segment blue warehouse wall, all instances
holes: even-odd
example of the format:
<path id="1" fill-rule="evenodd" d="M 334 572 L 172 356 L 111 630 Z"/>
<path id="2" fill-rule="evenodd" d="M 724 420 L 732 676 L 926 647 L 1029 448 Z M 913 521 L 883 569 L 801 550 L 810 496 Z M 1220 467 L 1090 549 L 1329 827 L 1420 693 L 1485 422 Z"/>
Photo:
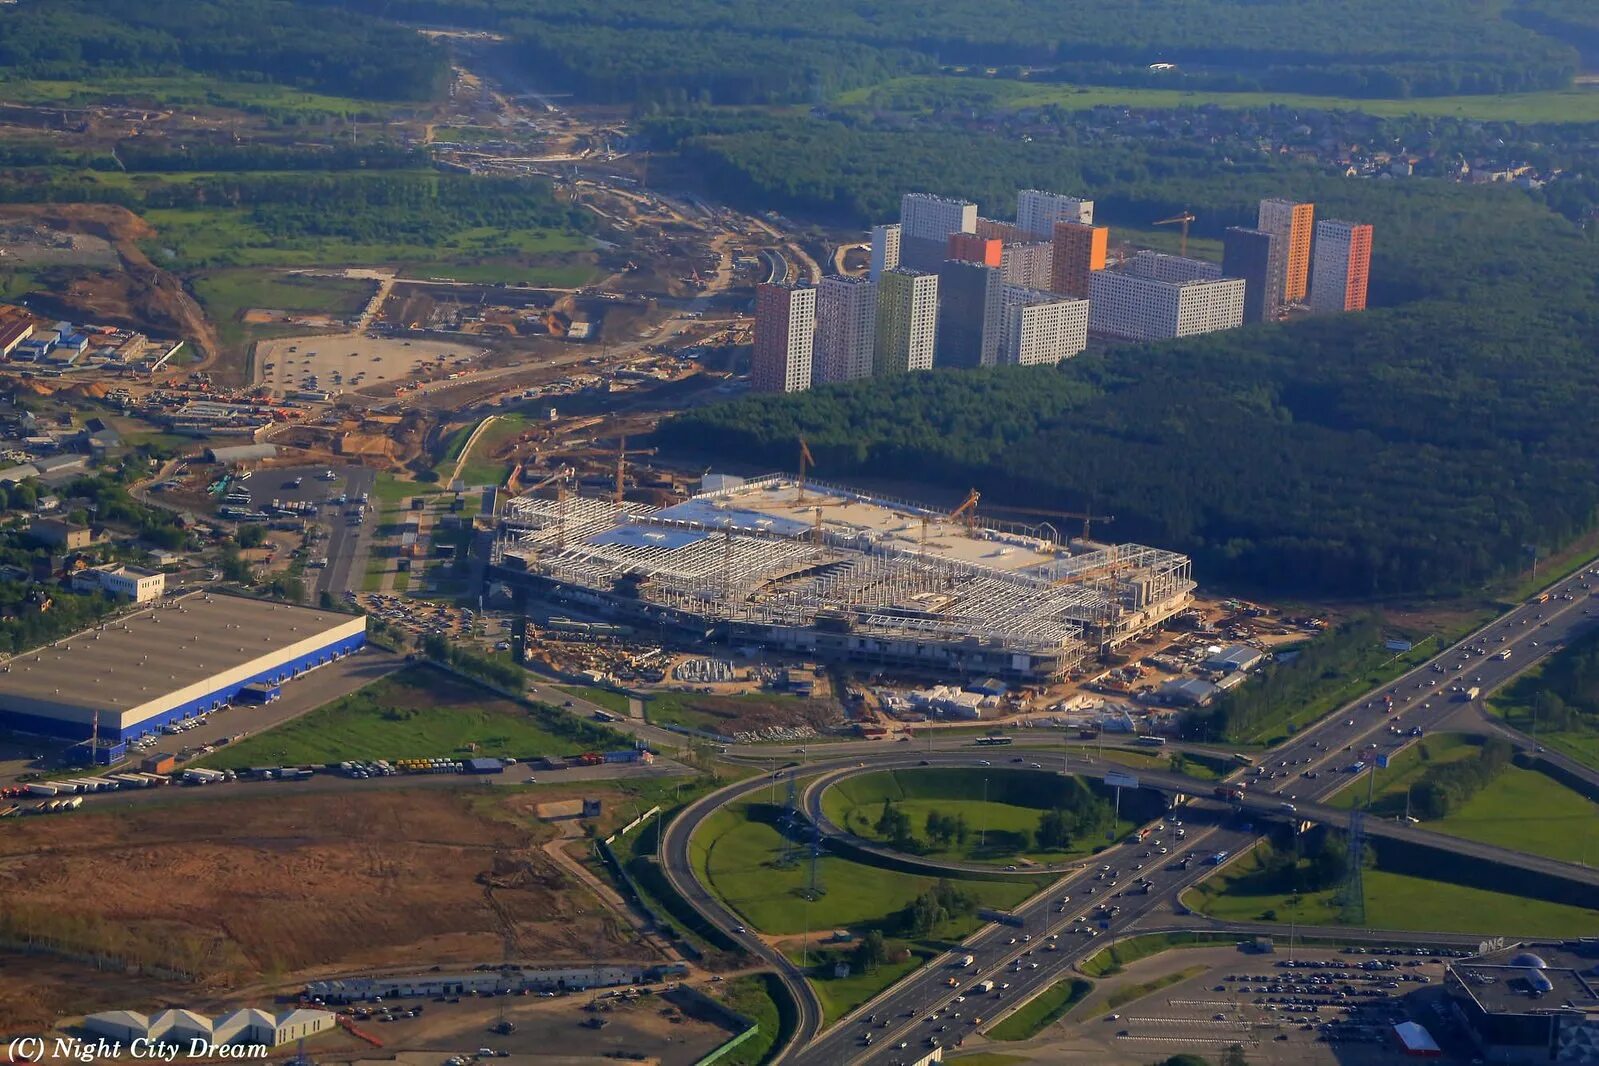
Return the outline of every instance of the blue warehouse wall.
<path id="1" fill-rule="evenodd" d="M 260 682 L 279 684 L 289 681 L 309 670 L 351 653 L 366 645 L 366 634 L 362 632 L 339 640 L 229 685 L 219 686 L 203 695 L 161 713 L 119 729 L 108 727 L 107 723 L 116 717 L 108 712 L 103 714 L 100 729 L 100 744 L 114 744 L 159 731 L 166 725 L 212 711 L 232 701 L 245 686 Z M 65 722 L 45 716 L 0 711 L 0 726 L 22 732 L 84 741 L 90 737 L 91 727 L 88 723 Z"/>

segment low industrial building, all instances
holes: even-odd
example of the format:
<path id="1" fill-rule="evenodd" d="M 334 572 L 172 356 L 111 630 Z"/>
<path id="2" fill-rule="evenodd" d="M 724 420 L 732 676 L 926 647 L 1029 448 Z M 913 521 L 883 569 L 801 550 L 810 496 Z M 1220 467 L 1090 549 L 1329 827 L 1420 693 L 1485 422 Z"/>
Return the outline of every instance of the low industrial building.
<path id="1" fill-rule="evenodd" d="M 1245 672 L 1260 664 L 1264 659 L 1264 653 L 1258 649 L 1245 645 L 1233 645 L 1219 650 L 1207 656 L 1203 664 L 1206 669 L 1219 671 L 1224 673 Z"/>
<path id="2" fill-rule="evenodd" d="M 1218 688 L 1214 685 L 1198 678 L 1182 678 L 1170 680 L 1161 685 L 1157 691 L 1157 696 L 1160 701 L 1170 706 L 1188 707 L 1199 706 L 1209 702 L 1217 694 Z"/>
<path id="3" fill-rule="evenodd" d="M 1445 987 L 1455 1014 L 1485 1061 L 1506 1063 L 1553 1062 L 1580 1064 L 1599 1064 L 1599 941 L 1578 940 L 1559 943 L 1531 943 L 1507 947 L 1450 963 L 1445 973 Z"/>
<path id="4" fill-rule="evenodd" d="M 151 602 L 160 598 L 165 591 L 165 573 L 121 564 L 109 564 L 84 569 L 72 574 L 72 588 L 77 591 L 101 591 L 111 596 L 140 604 Z"/>
<path id="5" fill-rule="evenodd" d="M 361 648 L 366 641 L 365 618 L 239 596 L 200 592 L 112 620 L 0 664 L 0 728 L 77 740 L 96 739 L 101 760 L 111 757 L 124 741 L 160 730 L 170 723 L 220 708 L 255 683 L 277 684 Z"/>
<path id="6" fill-rule="evenodd" d="M 303 994 L 308 998 L 332 1004 L 350 1003 L 382 998 L 558 990 L 568 991 L 654 982 L 686 973 L 686 968 L 680 964 L 645 966 L 634 964 L 619 964 L 545 969 L 493 969 L 450 974 L 433 972 L 404 976 L 366 977 L 316 981 L 307 985 Z"/>
<path id="7" fill-rule="evenodd" d="M 90 527 L 55 518 L 42 518 L 33 521 L 28 528 L 29 536 L 43 543 L 69 550 L 77 550 L 88 547 L 93 541 L 92 531 Z"/>
<path id="8" fill-rule="evenodd" d="M 92 1035 L 127 1044 L 135 1040 L 186 1044 L 198 1039 L 212 1045 L 252 1045 L 276 1047 L 336 1029 L 335 1015 L 330 1011 L 301 1008 L 275 1015 L 263 1010 L 251 1008 L 237 1011 L 215 1018 L 189 1010 L 167 1010 L 151 1015 L 130 1011 L 115 1011 L 92 1014 L 84 1019 L 83 1028 Z"/>
<path id="9" fill-rule="evenodd" d="M 487 577 L 535 598 L 655 629 L 676 629 L 687 640 L 764 645 L 814 661 L 847 661 L 1027 684 L 1058 679 L 1092 655 L 1134 639 L 1189 605 L 1195 585 L 1186 555 L 1141 545 L 1067 540 L 1050 524 L 1024 525 L 962 521 L 933 509 L 814 482 L 771 475 L 707 492 L 666 508 L 597 498 L 522 496 L 507 502 Z"/>

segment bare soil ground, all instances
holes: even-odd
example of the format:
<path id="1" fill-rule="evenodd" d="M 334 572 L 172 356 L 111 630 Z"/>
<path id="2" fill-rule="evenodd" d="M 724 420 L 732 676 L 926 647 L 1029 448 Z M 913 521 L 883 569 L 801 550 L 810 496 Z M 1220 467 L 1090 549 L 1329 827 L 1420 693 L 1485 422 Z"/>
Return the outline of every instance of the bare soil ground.
<path id="1" fill-rule="evenodd" d="M 116 269 L 75 279 L 64 292 L 52 293 L 39 309 L 96 322 L 122 325 L 158 335 L 182 338 L 196 346 L 202 356 L 201 369 L 210 364 L 220 347 L 213 327 L 197 303 L 175 276 L 154 266 L 137 243 L 157 235 L 147 223 L 121 206 L 98 204 L 14 204 L 0 207 L 0 221 L 31 224 L 69 234 L 82 234 L 109 243 L 119 261 Z"/>
<path id="2" fill-rule="evenodd" d="M 0 841 L 0 937 L 68 954 L 104 953 L 118 964 L 193 975 L 192 995 L 364 969 L 499 962 L 508 938 L 518 959 L 545 961 L 651 957 L 643 946 L 537 847 L 550 830 L 532 822 L 519 795 L 480 796 L 430 790 L 284 795 L 206 802 L 140 804 L 136 809 L 16 821 Z M 0 997 L 0 1032 L 52 1005 L 45 990 L 39 1000 Z"/>

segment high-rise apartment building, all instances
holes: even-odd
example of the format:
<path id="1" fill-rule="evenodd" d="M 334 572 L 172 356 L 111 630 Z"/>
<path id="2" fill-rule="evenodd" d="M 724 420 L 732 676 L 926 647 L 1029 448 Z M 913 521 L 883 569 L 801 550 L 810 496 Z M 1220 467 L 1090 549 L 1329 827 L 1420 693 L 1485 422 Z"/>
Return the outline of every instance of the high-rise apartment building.
<path id="1" fill-rule="evenodd" d="M 816 330 L 812 377 L 815 384 L 828 384 L 870 377 L 873 369 L 876 323 L 876 283 L 866 278 L 832 275 L 823 278 L 817 290 Z"/>
<path id="2" fill-rule="evenodd" d="M 751 388 L 759 392 L 793 392 L 809 389 L 811 382 L 816 303 L 816 290 L 808 287 L 796 288 L 765 283 L 757 286 L 753 349 L 751 359 Z"/>
<path id="3" fill-rule="evenodd" d="M 1048 241 L 1009 242 L 1002 246 L 1000 265 L 1005 275 L 1005 283 L 1033 289 L 1049 289 L 1053 262 L 1053 244 Z"/>
<path id="4" fill-rule="evenodd" d="M 997 239 L 1005 243 L 1010 243 L 1025 240 L 1025 236 L 1014 223 L 1010 222 L 979 217 L 975 229 L 976 236 L 983 238 Z"/>
<path id="5" fill-rule="evenodd" d="M 938 321 L 936 365 L 958 367 L 993 366 L 998 360 L 1000 315 L 1005 284 L 999 266 L 951 259 L 941 264 L 938 274 Z"/>
<path id="6" fill-rule="evenodd" d="M 933 272 L 946 257 L 949 235 L 956 233 L 976 233 L 977 209 L 974 203 L 946 198 L 924 193 L 911 193 L 902 196 L 900 226 L 900 264 L 913 269 Z"/>
<path id="7" fill-rule="evenodd" d="M 1090 276 L 1095 272 L 1105 268 L 1108 248 L 1108 228 L 1071 221 L 1059 221 L 1053 227 L 1051 280 L 1048 288 L 1058 294 L 1080 299 L 1088 298 Z"/>
<path id="8" fill-rule="evenodd" d="M 897 223 L 874 226 L 871 232 L 870 259 L 870 279 L 876 281 L 885 270 L 893 269 L 899 266 L 900 258 L 901 226 Z"/>
<path id="9" fill-rule="evenodd" d="M 1323 220 L 1315 225 L 1314 269 L 1312 273 L 1309 304 L 1314 311 L 1321 313 L 1364 310 L 1366 306 L 1373 235 L 1373 226 L 1338 220 Z"/>
<path id="10" fill-rule="evenodd" d="M 956 233 L 949 236 L 946 259 L 994 267 L 1001 267 L 1003 242 L 996 238 L 984 238 L 972 233 Z"/>
<path id="11" fill-rule="evenodd" d="M 1245 285 L 1244 323 L 1254 323 L 1275 320 L 1283 303 L 1282 294 L 1285 271 L 1285 242 L 1275 234 L 1263 230 L 1231 226 L 1225 232 L 1222 271 L 1224 276 L 1244 279 Z"/>
<path id="12" fill-rule="evenodd" d="M 1242 324 L 1245 283 L 1242 279 L 1225 278 L 1179 282 L 1164 281 L 1129 271 L 1103 270 L 1091 275 L 1090 329 L 1094 334 L 1139 341 L 1175 338 L 1233 328 Z"/>
<path id="13" fill-rule="evenodd" d="M 1046 291 L 1006 286 L 1003 292 L 1000 317 L 998 361 L 1003 364 L 1020 365 L 1054 364 L 1081 352 L 1086 348 L 1090 313 L 1089 300 L 1068 298 Z"/>
<path id="14" fill-rule="evenodd" d="M 1223 272 L 1219 264 L 1209 261 L 1146 250 L 1139 250 L 1128 267 L 1136 275 L 1161 281 L 1176 283 L 1199 280 L 1213 280 L 1221 277 Z"/>
<path id="15" fill-rule="evenodd" d="M 1067 221 L 1088 225 L 1093 224 L 1094 202 L 1066 195 L 1033 189 L 1018 191 L 1017 202 L 1017 228 L 1032 240 L 1051 240 L 1056 222 Z"/>
<path id="16" fill-rule="evenodd" d="M 1282 298 L 1285 303 L 1302 303 L 1307 295 L 1314 221 L 1314 204 L 1278 199 L 1266 199 L 1259 203 L 1257 229 L 1276 234 L 1284 243 L 1285 271 Z"/>
<path id="17" fill-rule="evenodd" d="M 901 267 L 885 271 L 879 280 L 874 351 L 874 376 L 880 376 L 929 369 L 933 366 L 937 339 L 938 293 L 938 275 Z"/>

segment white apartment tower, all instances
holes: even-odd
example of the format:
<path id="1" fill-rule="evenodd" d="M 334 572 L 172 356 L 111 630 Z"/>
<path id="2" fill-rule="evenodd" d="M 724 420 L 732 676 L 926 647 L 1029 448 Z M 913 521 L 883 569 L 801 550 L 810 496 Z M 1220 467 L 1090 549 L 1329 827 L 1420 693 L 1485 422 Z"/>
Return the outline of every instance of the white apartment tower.
<path id="1" fill-rule="evenodd" d="M 1017 202 L 1017 228 L 1027 237 L 1033 240 L 1046 241 L 1052 239 L 1054 223 L 1061 221 L 1068 221 L 1089 225 L 1093 224 L 1094 201 L 1033 189 L 1018 191 Z"/>
<path id="2" fill-rule="evenodd" d="M 938 275 L 902 268 L 885 271 L 878 283 L 877 310 L 874 350 L 874 375 L 878 376 L 932 369 L 937 338 L 938 294 Z"/>
<path id="3" fill-rule="evenodd" d="M 899 223 L 876 225 L 871 232 L 870 255 L 870 279 L 874 282 L 878 280 L 883 271 L 898 267 L 900 260 L 900 249 L 901 227 Z"/>
<path id="4" fill-rule="evenodd" d="M 909 193 L 902 196 L 899 241 L 900 253 L 899 264 L 918 270 L 933 271 L 947 258 L 948 238 L 954 233 L 976 233 L 977 208 L 974 203 L 922 193 Z"/>
<path id="5" fill-rule="evenodd" d="M 751 388 L 759 392 L 793 392 L 807 390 L 811 385 L 817 290 L 807 287 L 797 288 L 763 283 L 757 287 L 753 350 L 751 358 Z"/>
<path id="6" fill-rule="evenodd" d="M 1213 280 L 1222 277 L 1221 266 L 1215 262 L 1157 252 L 1150 250 L 1138 250 L 1131 264 L 1131 271 L 1140 276 L 1162 281 L 1177 283 L 1198 280 Z"/>
<path id="7" fill-rule="evenodd" d="M 1055 364 L 1086 349 L 1090 312 L 1089 301 L 1068 298 L 1043 290 L 1006 286 L 1002 299 L 998 363 L 1020 365 Z"/>
<path id="8" fill-rule="evenodd" d="M 817 384 L 835 383 L 870 377 L 873 371 L 876 325 L 877 284 L 866 278 L 831 275 L 823 278 L 817 291 L 817 328 L 814 346 L 813 381 Z"/>
<path id="9" fill-rule="evenodd" d="M 1242 324 L 1245 280 L 1228 278 L 1169 282 L 1131 272 L 1104 270 L 1093 272 L 1090 281 L 1090 329 L 1096 334 L 1138 341 L 1169 339 L 1235 328 Z"/>

